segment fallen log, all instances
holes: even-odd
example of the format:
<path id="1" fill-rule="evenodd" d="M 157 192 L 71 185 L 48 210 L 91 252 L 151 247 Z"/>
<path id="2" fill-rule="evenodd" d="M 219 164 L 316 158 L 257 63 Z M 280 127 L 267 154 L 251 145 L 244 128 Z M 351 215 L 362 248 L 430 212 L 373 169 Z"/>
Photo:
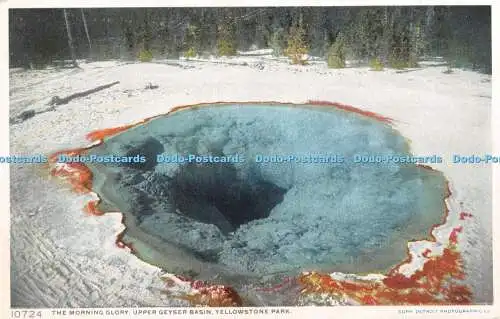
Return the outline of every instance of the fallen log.
<path id="1" fill-rule="evenodd" d="M 84 97 L 86 96 L 97 92 L 108 88 L 120 83 L 119 81 L 115 81 L 115 82 L 97 87 L 92 89 L 81 92 L 78 92 L 63 98 L 61 98 L 58 96 L 54 96 L 48 104 L 49 105 L 61 105 L 69 103 L 72 100 L 78 98 Z"/>
<path id="2" fill-rule="evenodd" d="M 34 117 L 36 115 L 47 112 L 54 111 L 56 106 L 65 104 L 69 103 L 73 99 L 84 97 L 91 94 L 108 88 L 120 83 L 119 81 L 115 81 L 115 82 L 97 87 L 92 89 L 81 92 L 78 92 L 63 98 L 61 98 L 58 96 L 54 96 L 47 105 L 52 106 L 40 111 L 36 111 L 32 109 L 23 112 L 15 117 L 10 118 L 10 124 L 18 124 L 23 122 L 29 119 Z"/>
<path id="3" fill-rule="evenodd" d="M 23 122 L 35 116 L 35 115 L 47 112 L 53 111 L 55 110 L 55 106 L 51 106 L 53 107 L 50 107 L 40 111 L 36 111 L 32 109 L 30 109 L 21 113 L 15 117 L 11 118 L 10 119 L 10 124 L 18 124 Z"/>

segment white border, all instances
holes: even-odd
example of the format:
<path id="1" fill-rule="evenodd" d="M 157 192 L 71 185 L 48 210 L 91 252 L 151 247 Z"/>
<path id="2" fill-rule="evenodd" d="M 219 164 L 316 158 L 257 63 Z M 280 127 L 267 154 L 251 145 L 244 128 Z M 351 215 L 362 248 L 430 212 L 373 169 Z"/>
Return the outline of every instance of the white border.
<path id="1" fill-rule="evenodd" d="M 283 6 L 289 7 L 298 6 L 369 6 L 392 5 L 471 5 L 475 6 L 482 5 L 492 5 L 493 0 L 488 1 L 482 0 L 473 1 L 469 0 L 450 0 L 432 1 L 428 0 L 412 1 L 385 1 L 375 0 L 371 1 L 367 0 L 311 0 L 307 1 L 301 0 L 237 0 L 170 0 L 166 1 L 156 0 L 146 0 L 142 1 L 132 0 L 109 0 L 105 1 L 93 0 L 77 0 L 73 1 L 65 0 L 13 0 L 9 2 L 9 8 L 42 8 L 61 7 L 70 8 L 93 7 L 211 7 L 250 7 Z"/>
<path id="2" fill-rule="evenodd" d="M 0 164 L 0 255 L 3 259 L 0 263 L 0 290 L 0 318 L 10 318 L 7 312 L 10 305 L 10 204 L 10 187 L 9 182 L 10 178 L 9 171 L 9 166 Z M 0 111 L 0 155 L 9 154 L 9 105 L 8 101 L 9 87 L 9 73 L 8 34 L 8 18 L 7 3 L 0 1 L 0 21 L 2 22 L 0 28 Z"/>
<path id="3" fill-rule="evenodd" d="M 19 0 L 7 2 L 0 0 L 0 60 L 0 122 L 0 155 L 7 155 L 9 151 L 9 111 L 8 94 L 9 90 L 8 65 L 8 8 L 93 7 L 161 7 L 170 6 L 174 7 L 231 6 L 246 7 L 254 6 L 345 6 L 406 5 L 492 5 L 492 57 L 498 57 L 500 53 L 498 48 L 500 8 L 496 1 L 405 1 L 317 0 L 289 0 L 285 1 L 267 0 L 239 0 L 238 2 L 229 0 L 206 1 L 198 0 L 172 0 L 168 1 L 150 0 L 135 1 L 131 0 L 76 0 L 72 1 L 54 0 Z M 494 276 L 494 306 L 410 307 L 393 306 L 371 307 L 311 307 L 291 308 L 291 315 L 286 317 L 309 318 L 320 318 L 333 317 L 340 318 L 356 316 L 368 318 L 405 318 L 409 317 L 432 318 L 450 317 L 455 314 L 432 314 L 404 315 L 397 312 L 401 310 L 446 309 L 454 310 L 480 309 L 489 312 L 484 314 L 464 313 L 460 316 L 467 318 L 500 318 L 500 289 L 497 276 Z M 0 318 L 11 318 L 10 305 L 10 247 L 9 243 L 10 217 L 9 167 L 5 165 L 0 165 L 0 199 L 2 203 L 0 214 L 0 254 L 4 258 L 0 264 Z M 492 141 L 494 154 L 500 154 L 500 113 L 498 99 L 500 89 L 496 74 L 500 68 L 499 59 L 494 58 L 492 82 L 493 87 L 492 112 Z M 493 234 L 500 232 L 500 219 L 499 200 L 500 188 L 498 184 L 500 177 L 500 167 L 496 166 L 493 170 Z M 493 235 L 494 269 L 499 269 L 500 246 Z M 43 317 L 70 318 L 75 316 L 52 315 L 52 309 L 43 309 Z M 201 318 L 206 316 L 189 316 L 177 315 L 178 318 Z M 284 317 L 284 315 L 272 315 L 258 317 Z M 115 318 L 130 318 L 130 316 L 111 316 Z M 238 317 L 243 318 L 256 317 L 256 315 Z M 221 318 L 217 314 L 208 317 Z M 130 315 L 133 309 L 128 308 Z M 227 315 L 229 319 L 235 316 Z"/>

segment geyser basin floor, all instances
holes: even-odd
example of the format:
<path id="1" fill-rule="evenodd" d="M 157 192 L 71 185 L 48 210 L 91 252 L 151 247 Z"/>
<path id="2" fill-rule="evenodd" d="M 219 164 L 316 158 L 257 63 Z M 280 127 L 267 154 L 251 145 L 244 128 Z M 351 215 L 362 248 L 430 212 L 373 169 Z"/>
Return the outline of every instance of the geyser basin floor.
<path id="1" fill-rule="evenodd" d="M 222 104 L 188 108 L 156 118 L 107 139 L 101 144 L 84 152 L 91 155 L 146 156 L 146 163 L 125 165 L 92 163 L 87 164 L 93 175 L 93 190 L 103 199 L 99 207 L 102 211 L 119 211 L 125 214 L 126 231 L 122 240 L 133 244 L 136 255 L 172 273 L 186 273 L 204 278 L 220 273 L 224 276 L 263 276 L 278 273 L 295 275 L 304 270 L 345 271 L 358 273 L 386 271 L 406 257 L 408 241 L 427 238 L 432 226 L 441 222 L 445 211 L 446 182 L 441 173 L 411 164 L 385 163 L 353 163 L 355 155 L 410 155 L 406 140 L 387 123 L 336 108 L 322 108 L 311 105 Z M 255 157 L 259 155 L 339 155 L 345 160 L 341 163 L 257 163 Z M 239 155 L 244 162 L 187 164 L 155 162 L 160 154 L 231 156 Z"/>
<path id="2" fill-rule="evenodd" d="M 173 106 L 193 104 L 203 101 L 265 101 L 277 99 L 301 103 L 309 98 L 344 102 L 394 118 L 398 131 L 410 140 L 413 154 L 441 154 L 450 159 L 454 153 L 473 154 L 491 153 L 491 89 L 490 76 L 456 69 L 453 74 L 443 74 L 447 67 L 425 67 L 415 72 L 399 73 L 389 69 L 375 73 L 364 68 L 328 69 L 326 65 L 291 66 L 285 63 L 269 59 L 263 61 L 264 71 L 250 68 L 260 57 L 236 57 L 231 60 L 248 62 L 248 66 L 229 67 L 221 63 L 180 62 L 197 67 L 188 69 L 153 63 L 126 64 L 114 61 L 82 63 L 83 72 L 71 70 L 12 70 L 10 77 L 10 108 L 12 116 L 33 107 L 46 108 L 45 104 L 55 94 L 63 96 L 120 79 L 120 85 L 50 112 L 44 113 L 20 124 L 10 126 L 10 154 L 50 154 L 57 150 L 87 146 L 86 134 L 90 131 L 122 125 L 169 111 Z M 71 194 L 57 179 L 45 180 L 47 169 L 42 170 L 43 178 L 32 172 L 34 166 L 10 165 L 11 219 L 11 303 L 18 307 L 93 307 L 180 306 L 180 300 L 166 296 L 158 287 L 164 288 L 164 283 L 155 275 L 159 269 L 141 261 L 126 250 L 114 246 L 117 232 L 122 231 L 121 214 L 107 214 L 98 218 L 82 216 L 82 207 L 90 195 Z M 473 304 L 492 303 L 491 225 L 492 211 L 491 166 L 463 165 L 449 165 L 445 162 L 431 166 L 441 171 L 450 181 L 453 200 L 464 205 L 458 210 L 450 209 L 449 218 L 457 218 L 461 208 L 475 215 L 464 227 L 464 231 L 459 237 L 459 247 L 466 266 L 467 281 L 474 294 Z M 143 88 L 149 82 L 161 84 L 158 89 L 142 91 L 130 98 L 123 90 Z"/>

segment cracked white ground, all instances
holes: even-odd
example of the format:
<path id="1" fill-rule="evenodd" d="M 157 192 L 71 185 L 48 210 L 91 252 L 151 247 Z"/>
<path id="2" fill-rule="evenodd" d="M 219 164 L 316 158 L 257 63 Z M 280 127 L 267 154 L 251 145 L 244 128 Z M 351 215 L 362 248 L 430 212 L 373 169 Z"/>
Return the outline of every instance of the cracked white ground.
<path id="1" fill-rule="evenodd" d="M 468 71 L 455 70 L 452 74 L 444 74 L 445 67 L 428 65 L 412 72 L 397 73 L 394 69 L 376 73 L 365 68 L 328 69 L 324 63 L 312 63 L 306 66 L 295 66 L 265 57 L 241 57 L 222 60 L 235 64 L 176 61 L 180 64 L 104 62 L 82 63 L 80 69 L 26 71 L 10 70 L 10 117 L 29 109 L 43 110 L 54 95 L 62 97 L 119 80 L 118 85 L 59 106 L 53 111 L 39 114 L 19 124 L 10 124 L 10 154 L 49 154 L 58 150 L 89 145 L 84 135 L 93 130 L 129 124 L 165 112 L 174 106 L 217 101 L 273 101 L 301 103 L 310 100 L 337 101 L 394 118 L 396 128 L 411 141 L 412 151 L 415 155 L 437 154 L 444 157 L 444 163 L 431 166 L 443 172 L 453 186 L 455 199 L 474 217 L 461 246 L 466 263 L 467 281 L 472 287 L 475 303 L 490 303 L 492 299 L 491 227 L 492 213 L 491 166 L 450 164 L 452 154 L 491 154 L 491 76 Z M 118 213 L 98 217 L 85 215 L 82 210 L 88 196 L 77 195 L 55 178 L 49 178 L 48 171 L 34 165 L 11 165 L 11 290 L 12 306 L 27 307 L 100 307 L 182 305 L 181 301 L 170 299 L 162 293 L 162 283 L 158 277 L 159 269 L 142 262 L 126 251 L 115 246 L 115 235 L 123 228 Z M 149 82 L 160 86 L 153 90 L 143 90 Z"/>

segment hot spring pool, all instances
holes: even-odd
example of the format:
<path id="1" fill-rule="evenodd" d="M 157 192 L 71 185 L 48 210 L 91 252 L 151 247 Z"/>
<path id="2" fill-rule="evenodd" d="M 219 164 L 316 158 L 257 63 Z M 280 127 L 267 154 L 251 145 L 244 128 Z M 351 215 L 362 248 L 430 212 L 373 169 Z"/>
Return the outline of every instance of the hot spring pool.
<path id="1" fill-rule="evenodd" d="M 126 230 L 123 240 L 134 244 L 134 249 L 139 256 L 169 272 L 196 275 L 208 271 L 261 277 L 278 273 L 292 275 L 304 270 L 340 271 L 354 273 L 385 271 L 406 258 L 408 241 L 428 238 L 431 227 L 441 222 L 445 212 L 446 180 L 440 172 L 409 163 L 360 163 L 353 161 L 358 156 L 411 155 L 407 141 L 388 123 L 341 109 L 311 105 L 239 104 L 230 103 L 191 107 L 157 117 L 104 140 L 102 144 L 87 150 L 84 155 L 144 156 L 145 161 L 138 163 L 86 163 L 93 175 L 93 189 L 101 198 L 100 208 L 104 211 L 119 211 L 124 213 Z M 255 159 L 259 156 L 336 157 L 343 161 L 317 162 L 284 161 L 262 163 Z M 226 162 L 158 162 L 159 156 L 189 156 L 198 156 L 240 159 Z"/>

